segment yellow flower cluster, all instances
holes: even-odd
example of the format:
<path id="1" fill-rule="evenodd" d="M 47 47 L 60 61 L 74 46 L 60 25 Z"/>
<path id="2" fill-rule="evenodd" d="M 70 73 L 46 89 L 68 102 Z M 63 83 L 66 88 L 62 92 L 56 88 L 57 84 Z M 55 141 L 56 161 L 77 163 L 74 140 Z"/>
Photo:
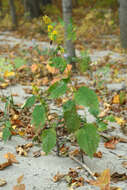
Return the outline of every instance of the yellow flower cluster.
<path id="1" fill-rule="evenodd" d="M 53 25 L 51 24 L 52 22 L 50 18 L 46 15 L 44 17 L 43 15 L 43 20 L 46 25 L 48 25 L 48 30 L 47 28 L 50 40 L 55 41 L 56 39 L 57 34 L 58 36 L 58 32 L 55 30 L 54 29 Z"/>
<path id="2" fill-rule="evenodd" d="M 50 18 L 46 15 L 44 17 L 43 15 L 43 20 L 45 24 L 50 24 L 52 22 Z"/>
<path id="3" fill-rule="evenodd" d="M 52 32 L 53 28 L 53 26 L 52 25 L 48 25 L 48 32 Z"/>

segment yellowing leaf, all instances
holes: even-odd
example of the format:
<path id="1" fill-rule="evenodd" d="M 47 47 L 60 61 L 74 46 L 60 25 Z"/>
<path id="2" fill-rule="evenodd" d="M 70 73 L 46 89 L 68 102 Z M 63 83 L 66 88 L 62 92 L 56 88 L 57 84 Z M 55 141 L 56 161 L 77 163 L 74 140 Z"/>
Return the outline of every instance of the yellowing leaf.
<path id="1" fill-rule="evenodd" d="M 5 158 L 9 160 L 11 160 L 12 163 L 19 163 L 16 159 L 15 155 L 9 152 L 3 156 L 5 157 Z"/>
<path id="2" fill-rule="evenodd" d="M 22 181 L 24 177 L 24 175 L 21 176 L 17 178 L 17 182 L 19 185 Z"/>
<path id="3" fill-rule="evenodd" d="M 103 171 L 100 177 L 97 177 L 99 178 L 95 181 L 91 180 L 93 181 L 90 181 L 90 184 L 95 186 L 100 187 L 100 190 L 110 190 L 110 171 L 111 170 L 107 169 Z"/>
<path id="4" fill-rule="evenodd" d="M 56 67 L 51 67 L 48 63 L 46 66 L 46 67 L 49 72 L 53 74 L 54 74 L 58 73 L 58 69 L 54 68 Z"/>
<path id="5" fill-rule="evenodd" d="M 64 72 L 64 74 L 69 74 L 71 72 L 72 66 L 71 64 L 68 64 Z"/>
<path id="6" fill-rule="evenodd" d="M 125 124 L 125 120 L 121 119 L 123 118 L 115 117 L 115 119 L 119 125 Z"/>
<path id="7" fill-rule="evenodd" d="M 3 89 L 7 87 L 9 84 L 7 83 L 1 83 L 0 86 L 0 88 L 4 88 Z"/>
<path id="8" fill-rule="evenodd" d="M 37 71 L 38 67 L 38 65 L 36 64 L 32 64 L 31 69 L 31 70 L 33 73 Z"/>
<path id="9" fill-rule="evenodd" d="M 11 71 L 12 72 L 8 71 L 5 71 L 4 76 L 5 78 L 12 77 L 16 74 L 15 73 Z"/>
<path id="10" fill-rule="evenodd" d="M 112 103 L 115 104 L 119 104 L 120 103 L 120 99 L 118 94 L 116 94 L 113 98 Z"/>

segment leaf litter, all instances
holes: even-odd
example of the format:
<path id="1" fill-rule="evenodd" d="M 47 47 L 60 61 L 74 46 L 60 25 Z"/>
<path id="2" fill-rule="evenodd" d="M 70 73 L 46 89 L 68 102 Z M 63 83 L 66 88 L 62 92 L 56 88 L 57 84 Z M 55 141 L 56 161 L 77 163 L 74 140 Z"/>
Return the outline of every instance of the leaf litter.
<path id="1" fill-rule="evenodd" d="M 107 83 L 114 81 L 120 80 L 118 73 L 118 71 L 125 67 L 122 63 L 118 64 L 114 64 L 110 63 L 110 56 L 100 61 L 98 64 L 91 67 L 93 74 L 92 79 L 90 74 L 85 76 L 90 82 L 91 87 L 96 89 L 96 93 L 100 96 L 100 103 L 102 107 L 102 111 L 100 117 L 108 116 L 110 114 L 114 115 L 116 121 L 119 125 L 122 131 L 124 131 L 126 127 L 127 116 L 127 102 L 126 89 L 122 89 L 118 92 L 113 93 L 105 87 L 107 82 L 104 78 L 111 73 L 112 77 L 109 77 L 110 81 Z M 29 49 L 24 61 L 18 66 L 15 61 L 15 57 L 19 56 L 19 63 L 22 59 L 22 52 L 18 51 L 16 45 L 11 51 L 9 58 L 11 61 L 9 60 L 13 67 L 12 71 L 6 71 L 3 76 L 4 82 L 0 82 L 1 89 L 5 88 L 14 84 L 19 83 L 22 85 L 30 85 L 34 83 L 38 86 L 43 85 L 49 86 L 51 79 L 56 77 L 55 82 L 60 79 L 60 75 L 58 78 L 58 71 L 54 70 L 48 66 L 46 69 L 42 64 L 38 64 L 39 62 L 45 64 L 46 62 L 43 56 L 39 56 L 38 51 L 36 50 L 32 51 L 33 56 L 31 58 L 31 49 Z M 33 138 L 35 134 L 34 131 L 35 130 L 30 124 L 30 114 L 27 109 L 22 112 L 17 107 L 17 111 L 13 108 L 8 108 L 10 109 L 11 121 L 13 130 L 11 131 L 12 135 L 18 135 L 29 138 Z M 84 183 L 84 179 L 81 177 L 77 178 L 77 171 L 71 168 L 69 172 L 66 176 L 66 180 L 69 185 L 73 188 L 74 187 L 82 186 Z M 92 182 L 90 183 L 98 186 L 103 190 L 104 188 L 107 190 L 110 188 L 109 184 L 110 182 L 109 175 L 109 170 L 105 170 L 101 175 L 96 182 Z M 116 149 L 115 145 L 121 142 L 116 138 L 108 140 L 110 141 L 105 142 L 105 147 L 112 149 Z M 28 148 L 24 145 L 19 145 L 16 150 L 21 155 L 27 155 L 30 147 Z M 60 149 L 61 153 L 65 155 L 68 151 L 68 148 L 63 144 Z M 66 174 L 58 174 L 54 177 L 54 181 L 59 181 Z M 94 155 L 94 156 L 100 159 L 103 157 L 103 153 L 100 151 Z M 20 184 L 14 189 L 25 189 L 25 184 Z M 8 162 L 2 164 L 1 168 L 7 167 L 12 162 L 8 161 Z M 118 175 L 114 175 L 114 179 L 118 176 L 120 177 L 117 178 L 126 180 L 126 176 L 122 178 L 119 173 Z M 25 65 L 25 60 L 30 60 L 28 61 L 32 63 L 30 68 L 29 65 Z M 78 83 L 74 87 L 78 88 L 82 86 L 82 84 Z M 39 152 L 35 153 L 35 157 L 41 156 Z M 109 106 L 106 109 L 102 103 L 103 102 Z M 110 71 L 106 70 L 107 69 L 106 64 L 109 64 Z M 60 133 L 66 134 L 66 132 L 60 129 Z M 97 72 L 101 67 L 102 69 L 99 75 Z M 32 93 L 32 89 L 25 92 L 28 93 Z M 124 81 L 124 80 L 121 73 L 121 81 Z M 57 104 L 62 104 L 61 99 Z M 104 80 L 101 84 L 100 78 Z M 93 79 L 95 76 L 96 82 Z M 44 80 L 41 80 L 43 76 Z M 15 79 L 15 74 L 16 76 L 16 82 Z M 116 130 L 112 128 L 113 131 Z M 127 81 L 126 77 L 125 81 Z M 78 109 L 80 110 L 80 106 Z M 1 110 L 1 114 L 3 113 Z M 15 52 L 15 54 L 12 53 Z M 3 96 L 0 97 L 3 98 Z"/>

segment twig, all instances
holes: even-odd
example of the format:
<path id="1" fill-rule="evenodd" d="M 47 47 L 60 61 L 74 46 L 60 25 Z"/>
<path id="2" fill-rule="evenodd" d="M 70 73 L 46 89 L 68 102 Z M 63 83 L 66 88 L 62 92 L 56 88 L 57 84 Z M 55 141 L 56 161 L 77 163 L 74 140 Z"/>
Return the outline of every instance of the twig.
<path id="1" fill-rule="evenodd" d="M 100 133 L 100 137 L 101 136 L 107 140 L 112 140 L 110 139 L 115 138 L 119 140 L 119 142 L 123 143 L 127 143 L 127 139 L 119 136 L 118 135 L 116 136 L 110 136 L 106 134 L 102 133 Z"/>
<path id="2" fill-rule="evenodd" d="M 79 164 L 81 165 L 81 167 L 85 169 L 91 176 L 95 181 L 97 179 L 94 175 L 92 171 L 84 164 L 79 161 L 79 160 L 74 157 L 70 155 L 69 156 L 70 158 L 75 161 Z"/>

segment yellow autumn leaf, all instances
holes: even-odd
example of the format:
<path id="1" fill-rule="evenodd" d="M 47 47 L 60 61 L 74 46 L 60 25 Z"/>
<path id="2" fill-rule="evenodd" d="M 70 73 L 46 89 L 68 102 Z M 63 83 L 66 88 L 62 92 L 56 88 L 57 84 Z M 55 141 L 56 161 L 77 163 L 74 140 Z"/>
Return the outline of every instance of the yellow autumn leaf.
<path id="1" fill-rule="evenodd" d="M 11 160 L 12 163 L 19 163 L 16 159 L 15 155 L 9 152 L 5 154 L 4 157 L 9 160 Z"/>
<path id="2" fill-rule="evenodd" d="M 4 88 L 3 89 L 7 87 L 9 84 L 7 83 L 1 83 L 0 86 L 0 88 Z"/>
<path id="3" fill-rule="evenodd" d="M 116 122 L 120 125 L 125 124 L 125 120 L 121 119 L 123 118 L 115 117 Z"/>
<path id="4" fill-rule="evenodd" d="M 11 71 L 5 71 L 4 74 L 5 79 L 6 78 L 15 76 L 15 73 Z"/>
<path id="5" fill-rule="evenodd" d="M 36 64 L 32 64 L 31 69 L 31 70 L 33 73 L 37 71 L 38 67 L 38 65 Z"/>
<path id="6" fill-rule="evenodd" d="M 112 103 L 115 104 L 119 104 L 120 102 L 120 98 L 118 94 L 116 94 L 113 98 Z"/>
<path id="7" fill-rule="evenodd" d="M 92 181 L 94 180 L 90 181 L 90 184 L 95 186 L 100 187 L 100 190 L 110 190 L 110 171 L 111 170 L 108 169 L 104 170 L 101 174 L 99 178 L 98 176 L 98 179 L 94 181 Z"/>
<path id="8" fill-rule="evenodd" d="M 46 67 L 49 72 L 53 74 L 57 74 L 59 70 L 54 67 L 53 67 L 48 64 L 47 63 Z"/>

